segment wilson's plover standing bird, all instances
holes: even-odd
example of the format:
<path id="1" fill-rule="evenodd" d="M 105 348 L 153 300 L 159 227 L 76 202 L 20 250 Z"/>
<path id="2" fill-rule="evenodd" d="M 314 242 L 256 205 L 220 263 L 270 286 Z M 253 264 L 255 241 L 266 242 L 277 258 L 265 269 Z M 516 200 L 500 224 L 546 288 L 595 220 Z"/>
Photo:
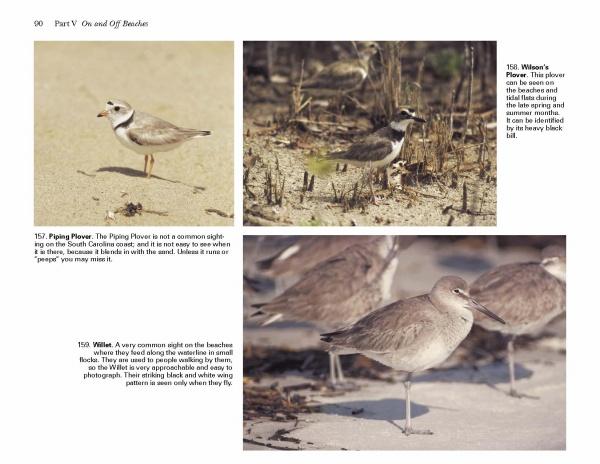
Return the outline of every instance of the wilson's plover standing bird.
<path id="1" fill-rule="evenodd" d="M 493 269 L 480 276 L 471 286 L 471 294 L 503 318 L 507 324 L 498 324 L 486 318 L 476 317 L 474 323 L 488 330 L 500 332 L 507 337 L 507 351 L 510 385 L 510 396 L 523 397 L 516 391 L 514 367 L 514 340 L 517 335 L 538 333 L 547 323 L 566 310 L 566 255 L 563 247 L 551 246 L 543 249 L 541 262 L 519 263 L 503 265 Z"/>
<path id="2" fill-rule="evenodd" d="M 304 275 L 297 283 L 271 301 L 251 305 L 258 310 L 253 316 L 266 316 L 263 326 L 281 319 L 310 322 L 323 330 L 329 330 L 352 323 L 363 315 L 392 300 L 393 280 L 399 261 L 398 255 L 401 250 L 408 247 L 413 241 L 402 236 L 380 236 L 370 241 L 353 245 L 308 271 Z M 335 352 L 330 352 L 330 379 L 334 386 L 344 381 L 341 365 Z"/>
<path id="3" fill-rule="evenodd" d="M 412 374 L 438 365 L 447 359 L 471 330 L 473 322 L 473 311 L 478 311 L 499 322 L 504 323 L 502 319 L 480 304 L 470 296 L 466 282 L 462 278 L 454 276 L 446 276 L 437 281 L 431 291 L 427 294 L 397 301 L 367 314 L 352 325 L 337 331 L 323 334 L 321 340 L 332 345 L 332 350 L 339 354 L 361 353 L 366 356 L 394 369 L 406 372 L 405 391 L 406 424 L 404 430 L 405 435 L 416 433 L 431 434 L 428 430 L 420 431 L 412 429 L 411 420 L 410 387 Z"/>
<path id="4" fill-rule="evenodd" d="M 301 83 L 302 90 L 308 90 L 323 94 L 332 93 L 340 93 L 349 92 L 358 89 L 367 77 L 369 72 L 369 64 L 371 59 L 378 51 L 378 46 L 376 42 L 359 42 L 357 45 L 358 58 L 345 59 L 333 62 L 321 69 L 317 74 Z"/>
<path id="5" fill-rule="evenodd" d="M 399 110 L 391 119 L 388 125 L 367 136 L 364 140 L 351 145 L 347 150 L 327 154 L 326 158 L 331 161 L 351 164 L 367 169 L 386 167 L 394 161 L 399 155 L 405 139 L 407 128 L 414 122 L 425 123 L 426 120 L 416 116 L 415 110 L 411 108 L 405 107 Z M 371 194 L 374 200 L 371 176 L 371 171 L 369 174 L 369 185 L 371 190 Z"/>
<path id="6" fill-rule="evenodd" d="M 184 142 L 193 139 L 210 135 L 211 131 L 182 128 L 150 114 L 134 110 L 127 102 L 120 100 L 109 100 L 104 111 L 100 112 L 96 117 L 107 117 L 118 140 L 127 148 L 145 156 L 144 173 L 150 178 L 154 162 L 154 153 L 170 151 L 178 147 Z"/>

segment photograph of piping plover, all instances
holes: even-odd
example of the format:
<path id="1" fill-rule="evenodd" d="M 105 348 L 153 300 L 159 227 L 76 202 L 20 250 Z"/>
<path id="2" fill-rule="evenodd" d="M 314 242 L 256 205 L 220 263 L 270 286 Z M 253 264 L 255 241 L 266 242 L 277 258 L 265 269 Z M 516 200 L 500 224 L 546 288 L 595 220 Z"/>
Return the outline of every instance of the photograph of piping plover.
<path id="1" fill-rule="evenodd" d="M 391 236 L 244 236 L 244 448 L 248 450 L 273 449 L 345 449 L 352 450 L 403 449 L 466 449 L 559 450 L 566 447 L 566 236 Z"/>
<path id="2" fill-rule="evenodd" d="M 144 156 L 144 173 L 148 178 L 152 176 L 152 169 L 155 161 L 154 154 L 158 152 L 168 152 L 178 147 L 185 142 L 194 139 L 211 135 L 211 131 L 182 128 L 150 114 L 134 110 L 130 104 L 122 100 L 112 99 L 115 101 L 108 101 L 104 110 L 99 113 L 97 117 L 107 117 L 114 133 L 119 142 L 129 149 Z"/>
<path id="3" fill-rule="evenodd" d="M 34 225 L 229 226 L 233 225 L 233 42 L 35 42 L 35 125 L 34 174 L 35 188 Z"/>
<path id="4" fill-rule="evenodd" d="M 496 43 L 476 41 L 458 42 L 286 42 L 268 41 L 264 42 L 244 42 L 244 177 L 244 224 L 251 226 L 297 225 L 328 226 L 371 225 L 444 226 L 496 226 Z"/>

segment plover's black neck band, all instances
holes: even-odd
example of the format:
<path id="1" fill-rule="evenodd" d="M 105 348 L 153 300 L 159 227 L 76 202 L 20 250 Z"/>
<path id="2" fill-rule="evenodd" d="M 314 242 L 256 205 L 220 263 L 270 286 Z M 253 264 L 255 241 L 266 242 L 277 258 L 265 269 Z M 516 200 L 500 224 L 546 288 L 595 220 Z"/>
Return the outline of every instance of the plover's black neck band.
<path id="1" fill-rule="evenodd" d="M 132 111 L 131 116 L 126 120 L 113 127 L 113 130 L 116 131 L 117 129 L 122 128 L 127 129 L 129 125 L 133 122 L 135 111 Z"/>
<path id="2" fill-rule="evenodd" d="M 405 136 L 405 132 L 400 130 L 398 130 L 391 128 L 391 138 L 395 141 L 401 141 L 403 140 Z"/>

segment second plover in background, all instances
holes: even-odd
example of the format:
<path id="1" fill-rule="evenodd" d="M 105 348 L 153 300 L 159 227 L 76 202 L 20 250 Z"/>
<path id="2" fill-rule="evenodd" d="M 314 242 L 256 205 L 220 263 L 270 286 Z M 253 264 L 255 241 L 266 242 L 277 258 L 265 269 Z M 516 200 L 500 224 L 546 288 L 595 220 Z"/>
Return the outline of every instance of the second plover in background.
<path id="1" fill-rule="evenodd" d="M 411 419 L 410 387 L 412 374 L 438 365 L 447 359 L 469 333 L 473 323 L 473 310 L 478 311 L 501 323 L 505 323 L 502 319 L 480 304 L 469 295 L 466 282 L 462 278 L 454 276 L 446 276 L 437 281 L 432 290 L 427 294 L 395 302 L 372 312 L 363 317 L 349 327 L 322 335 L 322 341 L 330 343 L 333 351 L 342 354 L 360 353 L 394 369 L 408 373 L 405 383 L 406 395 L 405 399 L 406 421 L 404 433 L 408 435 L 413 433 L 432 434 L 429 430 L 419 431 L 412 429 Z"/>
<path id="2" fill-rule="evenodd" d="M 321 69 L 318 73 L 301 84 L 302 88 L 323 94 L 348 92 L 359 88 L 367 77 L 369 72 L 369 67 L 370 59 L 378 52 L 378 46 L 376 42 L 359 42 L 356 46 L 358 54 L 358 58 L 345 59 L 333 62 Z"/>
<path id="3" fill-rule="evenodd" d="M 127 102 L 115 99 L 107 102 L 105 110 L 99 113 L 97 117 L 107 117 L 117 138 L 124 146 L 137 153 L 145 156 L 144 172 L 148 178 L 151 177 L 155 153 L 170 151 L 178 147 L 183 143 L 189 140 L 210 135 L 212 131 L 182 128 L 150 114 L 134 110 Z"/>
<path id="4" fill-rule="evenodd" d="M 517 392 L 515 386 L 514 359 L 514 338 L 519 335 L 536 333 L 557 316 L 566 310 L 566 256 L 564 248 L 552 245 L 542 250 L 542 262 L 508 264 L 493 269 L 480 276 L 471 286 L 471 294 L 505 320 L 507 324 L 500 324 L 486 318 L 476 316 L 475 323 L 487 330 L 500 332 L 508 337 L 507 349 L 510 383 L 510 396 L 523 397 Z"/>

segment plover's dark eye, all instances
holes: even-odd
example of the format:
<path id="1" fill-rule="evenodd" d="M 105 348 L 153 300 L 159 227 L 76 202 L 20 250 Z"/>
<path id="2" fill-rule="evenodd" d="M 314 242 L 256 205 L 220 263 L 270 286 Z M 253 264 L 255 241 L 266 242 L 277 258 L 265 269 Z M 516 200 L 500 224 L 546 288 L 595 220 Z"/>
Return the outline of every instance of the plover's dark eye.
<path id="1" fill-rule="evenodd" d="M 454 292 L 452 293 L 459 294 L 460 292 L 461 291 L 457 288 L 456 288 L 452 290 Z"/>
<path id="2" fill-rule="evenodd" d="M 109 105 L 113 105 L 113 102 L 112 101 L 108 101 L 107 104 Z"/>
<path id="3" fill-rule="evenodd" d="M 119 112 L 118 111 L 120 110 L 120 106 L 116 106 L 114 107 L 115 111 Z"/>

